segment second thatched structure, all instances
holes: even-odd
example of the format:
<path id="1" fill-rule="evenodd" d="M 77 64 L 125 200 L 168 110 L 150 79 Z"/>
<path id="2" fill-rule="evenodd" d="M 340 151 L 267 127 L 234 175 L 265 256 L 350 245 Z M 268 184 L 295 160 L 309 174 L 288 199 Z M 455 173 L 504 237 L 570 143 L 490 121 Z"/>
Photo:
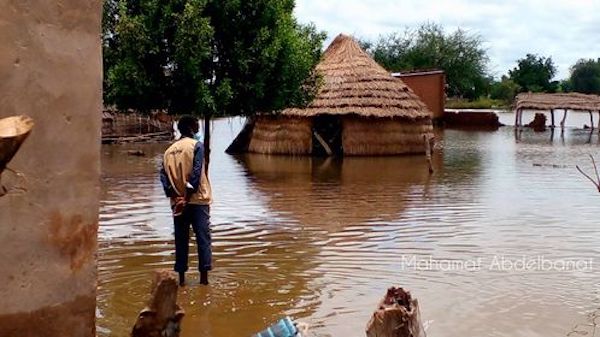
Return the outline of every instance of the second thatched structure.
<path id="1" fill-rule="evenodd" d="M 598 112 L 600 116 L 600 96 L 580 93 L 520 93 L 515 99 L 513 106 L 515 113 L 515 127 L 523 126 L 522 118 L 523 118 L 523 110 L 550 111 L 551 119 L 551 128 L 555 128 L 555 110 L 563 110 L 563 116 L 560 124 L 561 128 L 564 128 L 568 110 L 575 111 L 588 112 L 590 116 L 590 128 L 594 128 L 593 112 Z M 597 125 L 600 131 L 600 118 Z"/>
<path id="2" fill-rule="evenodd" d="M 322 78 L 322 83 L 314 100 L 306 108 L 289 108 L 276 115 L 265 114 L 249 119 L 245 127 L 228 149 L 228 153 L 253 152 L 267 154 L 314 155 L 389 155 L 425 153 L 425 139 L 432 137 L 431 113 L 426 106 L 412 90 L 399 79 L 394 77 L 372 59 L 353 38 L 343 35 L 338 35 L 324 53 L 323 58 L 315 69 Z"/>

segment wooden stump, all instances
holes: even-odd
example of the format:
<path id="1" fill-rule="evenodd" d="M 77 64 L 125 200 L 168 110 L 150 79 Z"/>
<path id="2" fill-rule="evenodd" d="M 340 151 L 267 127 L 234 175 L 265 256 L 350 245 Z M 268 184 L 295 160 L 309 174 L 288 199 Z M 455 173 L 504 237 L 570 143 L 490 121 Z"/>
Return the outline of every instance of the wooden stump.
<path id="1" fill-rule="evenodd" d="M 171 271 L 163 270 L 161 271 L 156 271 L 154 277 L 151 289 L 151 296 L 147 306 L 139 314 L 135 324 L 131 333 L 131 337 L 179 337 L 180 323 L 184 315 L 184 311 L 176 304 L 178 287 L 177 274 Z"/>
<path id="2" fill-rule="evenodd" d="M 390 287 L 385 296 L 379 305 L 378 309 L 374 312 L 373 316 L 367 325 L 366 333 L 367 337 L 426 337 L 426 335 L 421 321 L 418 301 L 412 298 L 410 293 L 401 288 Z"/>

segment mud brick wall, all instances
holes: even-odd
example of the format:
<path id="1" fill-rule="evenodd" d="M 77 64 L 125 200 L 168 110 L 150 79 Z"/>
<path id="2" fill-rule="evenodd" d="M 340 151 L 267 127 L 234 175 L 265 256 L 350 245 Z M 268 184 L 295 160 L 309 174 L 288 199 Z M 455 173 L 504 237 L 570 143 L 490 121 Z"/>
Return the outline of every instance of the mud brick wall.
<path id="1" fill-rule="evenodd" d="M 55 336 L 95 337 L 96 258 L 99 186 L 101 111 L 102 101 L 101 16 L 102 2 L 98 0 L 4 0 L 0 12 L 0 118 L 23 114 L 32 117 L 35 123 L 32 133 L 9 164 L 10 168 L 22 173 L 24 179 L 12 176 L 5 171 L 2 175 L 2 182 L 12 188 L 0 200 L 0 337 Z"/>

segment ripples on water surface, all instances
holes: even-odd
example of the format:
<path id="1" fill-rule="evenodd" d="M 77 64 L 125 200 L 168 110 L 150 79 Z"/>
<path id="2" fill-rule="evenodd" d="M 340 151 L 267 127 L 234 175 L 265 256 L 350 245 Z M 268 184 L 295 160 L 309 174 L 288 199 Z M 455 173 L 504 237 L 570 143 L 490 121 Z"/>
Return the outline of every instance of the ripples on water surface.
<path id="1" fill-rule="evenodd" d="M 372 312 L 387 287 L 398 284 L 411 290 L 420 301 L 423 319 L 430 322 L 429 336 L 565 336 L 576 323 L 585 322 L 585 315 L 599 306 L 598 267 L 590 271 L 550 271 L 504 272 L 488 268 L 496 255 L 511 258 L 543 256 L 547 259 L 588 259 L 597 257 L 599 236 L 597 219 L 600 196 L 576 171 L 573 165 L 582 164 L 589 169 L 588 153 L 598 153 L 598 135 L 570 128 L 562 140 L 557 133 L 551 142 L 549 133 L 535 134 L 526 130 L 517 142 L 511 126 L 492 132 L 445 130 L 437 134 L 439 141 L 434 158 L 436 173 L 429 177 L 422 157 L 376 158 L 347 158 L 342 161 L 255 155 L 231 157 L 222 152 L 242 126 L 240 119 L 217 121 L 214 126 L 214 143 L 211 174 L 215 200 L 212 211 L 215 268 L 210 287 L 190 286 L 181 291 L 179 301 L 187 312 L 181 336 L 248 336 L 287 314 L 309 323 L 315 336 L 361 336 Z M 103 146 L 103 184 L 99 239 L 98 335 L 103 336 L 127 336 L 136 316 L 146 301 L 152 269 L 172 267 L 172 222 L 167 200 L 163 198 L 157 171 L 166 144 Z M 403 267 L 403 257 L 420 261 L 483 259 L 481 270 L 449 270 Z M 128 149 L 144 149 L 147 157 L 133 157 L 126 154 Z M 197 282 L 195 255 L 188 276 L 190 282 Z"/>

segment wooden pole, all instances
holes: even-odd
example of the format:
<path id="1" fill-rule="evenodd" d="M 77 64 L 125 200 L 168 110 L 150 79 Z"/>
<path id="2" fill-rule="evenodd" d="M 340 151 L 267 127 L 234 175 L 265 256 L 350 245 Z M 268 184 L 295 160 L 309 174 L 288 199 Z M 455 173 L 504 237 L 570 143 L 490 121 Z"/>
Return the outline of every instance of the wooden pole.
<path id="1" fill-rule="evenodd" d="M 367 337 L 426 337 L 425 331 L 421 321 L 418 301 L 412 298 L 410 293 L 401 288 L 392 287 L 388 289 L 386 294 L 380 303 L 367 325 L 366 332 Z"/>
<path id="2" fill-rule="evenodd" d="M 564 109 L 564 112 L 563 117 L 560 124 L 561 124 L 561 129 L 564 129 L 565 125 L 565 123 L 567 115 L 567 109 Z"/>
<path id="3" fill-rule="evenodd" d="M 555 127 L 555 120 L 554 109 L 551 109 L 551 128 L 554 129 Z"/>
<path id="4" fill-rule="evenodd" d="M 434 138 L 430 137 L 426 134 L 424 134 L 423 137 L 425 145 L 425 149 L 426 157 L 428 164 L 429 174 L 435 173 L 434 172 L 432 164 L 432 158 L 433 146 Z"/>
<path id="5" fill-rule="evenodd" d="M 211 133 L 210 126 L 211 126 L 210 122 L 212 115 L 213 114 L 205 114 L 204 119 L 204 167 L 206 175 L 208 176 L 210 159 L 211 149 Z"/>
<path id="6" fill-rule="evenodd" d="M 523 111 L 524 110 L 520 109 L 519 116 L 519 126 L 522 127 L 523 125 Z"/>
<path id="7" fill-rule="evenodd" d="M 600 109 L 598 112 L 599 116 L 598 125 L 598 131 L 600 134 Z"/>
<path id="8" fill-rule="evenodd" d="M 589 113 L 590 117 L 590 127 L 593 132 L 595 126 L 594 125 L 593 113 L 590 109 Z"/>
<path id="9" fill-rule="evenodd" d="M 166 337 L 178 337 L 180 330 L 180 324 L 185 312 L 176 304 L 178 285 L 177 276 L 174 272 L 166 270 L 156 271 L 154 277 L 151 289 L 151 296 L 147 306 L 140 312 L 131 333 L 131 337 L 153 337 L 157 336 Z"/>
<path id="10" fill-rule="evenodd" d="M 328 156 L 332 156 L 333 154 L 333 152 L 330 147 L 324 139 L 315 131 L 313 132 L 315 137 L 325 150 Z"/>
<path id="11" fill-rule="evenodd" d="M 515 123 L 514 121 L 515 128 L 518 127 L 519 115 L 519 109 L 516 109 L 515 112 Z"/>

